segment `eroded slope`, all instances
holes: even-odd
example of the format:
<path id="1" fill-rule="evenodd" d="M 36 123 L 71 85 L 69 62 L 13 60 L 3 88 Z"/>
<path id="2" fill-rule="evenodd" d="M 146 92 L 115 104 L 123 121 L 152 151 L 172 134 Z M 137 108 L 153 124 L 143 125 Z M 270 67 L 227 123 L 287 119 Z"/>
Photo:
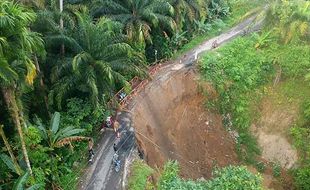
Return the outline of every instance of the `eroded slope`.
<path id="1" fill-rule="evenodd" d="M 195 71 L 191 68 L 176 68 L 180 70 L 170 73 L 157 79 L 155 78 L 136 99 L 136 103 L 132 111 L 134 125 L 139 146 L 143 149 L 148 165 L 161 167 L 167 159 L 174 159 L 178 160 L 181 166 L 181 174 L 185 177 L 196 178 L 203 177 L 207 178 L 211 176 L 213 166 L 223 166 L 237 163 L 237 156 L 234 151 L 235 147 L 234 142 L 222 126 L 221 117 L 219 114 L 206 111 L 204 104 L 205 98 L 198 90 L 197 80 Z"/>

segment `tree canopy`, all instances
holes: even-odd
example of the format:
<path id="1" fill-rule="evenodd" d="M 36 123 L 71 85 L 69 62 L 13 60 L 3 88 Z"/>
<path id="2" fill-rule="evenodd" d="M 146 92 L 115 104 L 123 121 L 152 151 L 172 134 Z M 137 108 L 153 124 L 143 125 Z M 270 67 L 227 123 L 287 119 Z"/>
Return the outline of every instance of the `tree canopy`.
<path id="1" fill-rule="evenodd" d="M 148 73 L 149 66 L 168 60 L 173 56 L 180 55 L 194 46 L 230 27 L 242 20 L 245 13 L 263 6 L 264 2 L 259 0 L 112 0 L 0 0 L 0 137 L 0 189 L 26 188 L 53 189 L 71 189 L 76 183 L 86 158 L 87 141 L 90 136 L 96 139 L 100 127 L 106 116 L 111 115 L 114 108 L 110 104 L 115 101 L 114 96 L 119 91 L 131 91 L 132 79 L 140 81 L 149 78 Z M 247 96 L 248 90 L 253 90 L 267 79 L 267 74 L 280 65 L 284 72 L 283 76 L 310 80 L 309 66 L 310 2 L 305 0 L 274 0 L 263 14 L 267 19 L 263 30 L 244 40 L 238 39 L 224 49 L 206 55 L 200 69 L 215 86 L 218 92 L 222 112 L 233 111 L 234 125 L 246 132 L 249 121 L 246 117 L 249 103 Z M 259 176 L 251 174 L 243 167 L 229 167 L 215 171 L 213 180 L 203 181 L 182 180 L 178 175 L 178 164 L 169 161 L 157 184 L 159 189 L 260 189 L 261 180 Z M 250 157 L 259 153 L 252 137 L 243 135 L 236 149 L 243 152 L 243 145 L 248 143 L 251 150 L 245 157 Z M 306 179 L 309 175 L 307 158 L 302 169 L 296 172 L 296 180 L 300 187 L 308 187 Z M 309 119 L 306 115 L 302 127 L 291 131 L 294 137 L 301 139 L 308 139 L 306 126 Z M 298 143 L 302 150 L 308 150 L 308 144 Z M 152 170 L 148 169 L 143 175 L 145 178 Z M 304 112 L 308 113 L 310 108 L 305 105 Z M 142 179 L 138 186 L 146 185 Z"/>

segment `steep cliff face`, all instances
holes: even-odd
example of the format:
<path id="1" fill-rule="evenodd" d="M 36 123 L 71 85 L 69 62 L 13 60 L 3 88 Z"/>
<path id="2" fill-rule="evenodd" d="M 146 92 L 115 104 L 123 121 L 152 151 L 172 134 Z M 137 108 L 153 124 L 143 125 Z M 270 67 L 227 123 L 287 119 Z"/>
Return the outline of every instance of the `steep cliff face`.
<path id="1" fill-rule="evenodd" d="M 139 146 L 144 152 L 148 165 L 161 167 L 168 159 L 178 160 L 181 166 L 181 173 L 183 177 L 198 178 L 203 177 L 207 178 L 211 176 L 212 167 L 217 166 L 223 166 L 237 163 L 237 156 L 234 150 L 234 142 L 222 126 L 221 117 L 219 114 L 210 112 L 204 107 L 205 99 L 203 94 L 199 93 L 197 80 L 197 74 L 193 68 L 185 68 L 176 66 L 170 72 L 156 76 L 135 99 L 135 103 L 132 110 L 133 116 L 133 121 Z"/>

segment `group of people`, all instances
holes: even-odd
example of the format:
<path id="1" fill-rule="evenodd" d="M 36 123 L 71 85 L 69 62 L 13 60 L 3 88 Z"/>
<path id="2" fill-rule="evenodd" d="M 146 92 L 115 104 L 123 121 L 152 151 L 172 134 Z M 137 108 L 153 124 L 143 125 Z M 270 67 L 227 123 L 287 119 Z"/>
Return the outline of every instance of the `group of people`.
<path id="1" fill-rule="evenodd" d="M 105 122 L 102 127 L 103 130 L 105 128 L 103 127 L 109 128 L 113 128 L 113 129 L 116 134 L 117 138 L 120 138 L 120 126 L 119 122 L 115 119 L 115 120 L 111 117 L 113 116 L 108 116 Z"/>
<path id="2" fill-rule="evenodd" d="M 114 166 L 116 172 L 118 172 L 120 170 L 120 166 L 121 162 L 119 158 L 118 152 L 117 145 L 115 142 L 113 145 L 114 154 L 112 160 L 112 162 Z M 93 144 L 94 146 L 93 139 L 91 138 L 89 138 L 88 142 L 89 158 L 89 162 L 92 163 L 93 161 L 94 155 Z"/>
<path id="3" fill-rule="evenodd" d="M 103 131 L 105 127 L 108 128 L 113 128 L 113 129 L 116 134 L 117 139 L 120 139 L 120 125 L 118 121 L 113 119 L 112 116 L 109 116 L 105 121 L 102 127 Z M 120 168 L 120 161 L 118 157 L 119 157 L 117 153 L 118 152 L 117 145 L 115 142 L 113 145 L 114 155 L 112 161 L 115 167 L 115 170 L 118 172 Z M 94 143 L 92 138 L 89 138 L 88 140 L 88 144 L 89 162 L 92 163 L 93 161 L 94 155 L 94 151 L 93 149 Z"/>

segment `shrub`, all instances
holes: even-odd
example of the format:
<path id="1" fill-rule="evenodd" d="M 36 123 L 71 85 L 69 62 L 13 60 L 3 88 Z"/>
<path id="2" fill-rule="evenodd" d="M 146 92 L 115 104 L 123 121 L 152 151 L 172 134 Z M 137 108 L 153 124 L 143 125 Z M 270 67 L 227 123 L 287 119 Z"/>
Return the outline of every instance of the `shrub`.
<path id="1" fill-rule="evenodd" d="M 306 190 L 310 189 L 310 166 L 302 168 L 296 170 L 294 177 L 296 187 L 301 190 Z"/>
<path id="2" fill-rule="evenodd" d="M 207 186 L 209 189 L 216 190 L 227 190 L 231 189 L 246 190 L 258 190 L 262 189 L 261 182 L 262 184 L 262 179 L 260 175 L 259 174 L 255 175 L 248 171 L 246 167 L 244 166 L 229 166 L 222 169 L 216 170 L 214 173 L 215 178 L 209 181 Z"/>
<path id="3" fill-rule="evenodd" d="M 93 130 L 94 126 L 100 126 L 100 124 L 103 120 L 105 111 L 106 111 L 103 106 L 98 107 L 96 110 L 93 109 L 91 103 L 87 101 L 77 98 L 72 98 L 67 100 L 66 111 L 61 113 L 62 117 L 62 126 L 73 126 L 82 128 L 86 129 L 86 134 L 90 134 Z"/>
<path id="4" fill-rule="evenodd" d="M 309 100 L 305 102 L 303 111 L 303 115 L 306 120 L 306 122 L 310 122 L 310 100 Z"/>
<path id="5" fill-rule="evenodd" d="M 147 179 L 153 172 L 153 170 L 146 164 L 142 161 L 140 160 L 138 160 L 134 162 L 131 169 L 131 175 L 129 179 L 129 183 L 128 188 L 130 190 L 139 190 L 146 189 L 147 183 Z"/>
<path id="6" fill-rule="evenodd" d="M 258 162 L 257 164 L 256 162 L 256 167 L 258 171 L 262 173 L 263 172 L 265 171 L 266 167 L 265 163 L 263 162 Z"/>
<path id="7" fill-rule="evenodd" d="M 260 174 L 255 175 L 248 171 L 245 166 L 230 166 L 220 169 L 215 170 L 213 173 L 214 178 L 208 181 L 202 180 L 195 181 L 189 180 L 188 181 L 181 179 L 178 175 L 179 167 L 177 162 L 168 162 L 165 166 L 161 176 L 159 180 L 158 187 L 159 190 L 181 189 L 210 190 L 228 190 L 232 189 L 245 190 L 258 190 L 262 189 L 261 185 L 262 181 Z"/>
<path id="8" fill-rule="evenodd" d="M 279 163 L 273 163 L 272 168 L 273 172 L 273 176 L 275 177 L 279 177 L 281 174 L 281 167 Z"/>

